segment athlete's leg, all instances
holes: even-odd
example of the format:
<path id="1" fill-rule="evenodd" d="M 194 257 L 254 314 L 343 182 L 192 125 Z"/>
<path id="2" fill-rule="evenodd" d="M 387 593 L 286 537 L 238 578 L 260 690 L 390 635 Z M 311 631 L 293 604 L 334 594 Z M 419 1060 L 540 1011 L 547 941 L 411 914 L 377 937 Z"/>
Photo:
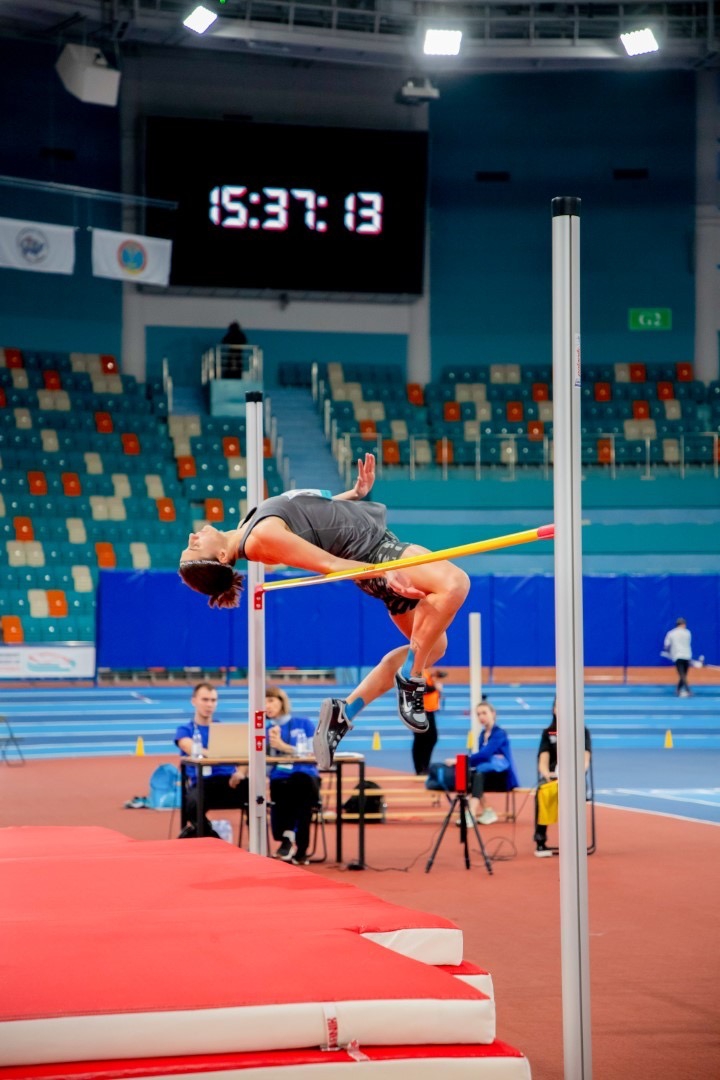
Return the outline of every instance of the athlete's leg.
<path id="1" fill-rule="evenodd" d="M 447 646 L 445 631 L 466 598 L 470 583 L 467 575 L 451 563 L 443 561 L 438 563 L 409 568 L 404 572 L 413 585 L 425 593 L 414 609 L 401 615 L 390 616 L 395 624 L 408 640 L 411 645 L 399 647 L 387 653 L 347 699 L 348 705 L 360 698 L 364 706 L 394 687 L 396 672 L 402 667 L 404 675 L 420 677 L 423 670 L 433 665 L 443 656 Z M 411 544 L 404 553 L 404 557 L 422 553 L 428 549 Z"/>

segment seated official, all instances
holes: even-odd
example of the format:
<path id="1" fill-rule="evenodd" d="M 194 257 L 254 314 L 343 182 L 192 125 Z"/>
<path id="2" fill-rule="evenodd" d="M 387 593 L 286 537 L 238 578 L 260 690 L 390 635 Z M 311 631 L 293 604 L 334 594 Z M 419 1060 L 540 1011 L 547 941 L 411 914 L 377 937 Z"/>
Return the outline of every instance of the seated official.
<path id="1" fill-rule="evenodd" d="M 274 839 L 280 843 L 274 857 L 300 865 L 306 865 L 312 815 L 319 799 L 320 783 L 317 767 L 311 762 L 284 763 L 272 766 L 272 757 L 304 753 L 312 755 L 312 738 L 316 724 L 310 719 L 292 717 L 289 696 L 280 688 L 268 687 L 266 691 L 265 710 L 268 723 L 268 755 L 270 770 L 271 831 Z"/>
<path id="2" fill-rule="evenodd" d="M 471 796 L 469 805 L 472 816 L 481 824 L 491 824 L 497 821 L 497 812 L 485 802 L 485 791 L 505 792 L 520 785 L 513 761 L 509 738 L 505 730 L 496 723 L 496 710 L 490 702 L 483 700 L 476 708 L 476 716 L 481 727 L 476 751 L 468 756 L 468 762 L 471 772 Z M 455 763 L 455 759 L 448 759 L 446 764 L 450 765 Z"/>
<path id="3" fill-rule="evenodd" d="M 535 799 L 535 815 L 534 838 L 536 846 L 535 857 L 550 857 L 554 854 L 547 846 L 547 823 L 540 823 L 538 818 L 542 816 L 539 803 L 544 800 L 541 788 L 554 783 L 556 787 L 555 792 L 547 792 L 553 796 L 551 801 L 555 803 L 554 819 L 556 820 L 557 766 L 557 699 L 553 703 L 553 721 L 541 734 L 537 760 L 538 778 L 538 788 Z M 585 746 L 584 761 L 586 775 L 590 766 L 591 752 L 591 738 L 588 728 L 584 727 Z"/>
<path id="4" fill-rule="evenodd" d="M 248 804 L 248 782 L 245 769 L 231 764 L 203 766 L 203 811 L 222 809 L 246 809 Z M 196 731 L 201 735 L 203 747 L 207 750 L 211 723 L 220 723 L 213 717 L 218 704 L 218 691 L 208 682 L 201 682 L 195 686 L 191 700 L 194 710 L 194 717 L 176 728 L 175 742 L 182 757 L 191 757 L 193 752 L 193 736 Z M 188 819 L 178 838 L 193 838 L 198 835 L 196 826 L 197 810 L 197 779 L 195 766 L 187 766 L 186 773 L 188 784 L 185 794 L 185 802 Z M 201 835 L 218 837 L 205 813 Z"/>

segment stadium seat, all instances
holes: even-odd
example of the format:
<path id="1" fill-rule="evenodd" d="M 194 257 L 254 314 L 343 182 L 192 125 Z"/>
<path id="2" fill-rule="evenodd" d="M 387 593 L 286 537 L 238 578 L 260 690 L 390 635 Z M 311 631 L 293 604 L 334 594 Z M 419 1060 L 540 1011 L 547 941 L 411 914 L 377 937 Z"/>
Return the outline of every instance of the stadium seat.
<path id="1" fill-rule="evenodd" d="M 656 391 L 658 400 L 669 400 L 674 398 L 675 396 L 673 383 L 668 381 L 661 381 L 657 383 Z"/>
<path id="2" fill-rule="evenodd" d="M 27 475 L 29 490 L 31 495 L 46 495 L 48 491 L 47 479 L 45 473 L 40 471 L 30 471 Z"/>
<path id="3" fill-rule="evenodd" d="M 209 522 L 220 522 L 224 520 L 224 505 L 222 499 L 212 498 L 207 498 L 204 503 L 204 513 L 205 519 Z"/>
<path id="4" fill-rule="evenodd" d="M 425 396 L 423 388 L 419 383 L 409 383 L 407 386 L 407 399 L 410 404 L 419 406 L 423 406 L 425 403 Z"/>
<path id="5" fill-rule="evenodd" d="M 608 438 L 599 438 L 597 441 L 597 461 L 602 464 L 610 464 L 613 459 L 612 439 Z"/>
<path id="6" fill-rule="evenodd" d="M 12 614 L 3 614 L 0 618 L 0 623 L 2 630 L 2 636 L 4 644 L 20 644 L 24 642 L 23 625 L 19 616 Z"/>
<path id="7" fill-rule="evenodd" d="M 636 400 L 632 402 L 633 418 L 637 420 L 646 419 L 650 417 L 650 409 L 649 402 L 645 400 Z"/>
<path id="8" fill-rule="evenodd" d="M 141 452 L 141 447 L 137 434 L 133 433 L 125 433 L 120 436 L 122 445 L 123 453 L 130 456 L 138 456 Z"/>
<path id="9" fill-rule="evenodd" d="M 109 542 L 97 541 L 94 546 L 97 562 L 97 566 L 102 569 L 115 569 L 117 566 L 117 558 L 115 550 L 112 543 Z"/>
<path id="10" fill-rule="evenodd" d="M 197 475 L 197 471 L 195 458 L 191 455 L 183 455 L 177 457 L 176 461 L 178 478 L 183 479 L 194 477 Z"/>
<path id="11" fill-rule="evenodd" d="M 454 444 L 452 439 L 446 438 L 436 439 L 435 446 L 435 463 L 441 465 L 447 465 L 454 463 Z"/>
<path id="12" fill-rule="evenodd" d="M 678 362 L 675 366 L 675 379 L 679 382 L 687 382 L 693 380 L 693 365 L 689 362 Z"/>
<path id="13" fill-rule="evenodd" d="M 629 374 L 630 382 L 636 383 L 639 382 L 645 382 L 647 379 L 646 365 L 643 363 L 631 363 L 629 366 Z"/>

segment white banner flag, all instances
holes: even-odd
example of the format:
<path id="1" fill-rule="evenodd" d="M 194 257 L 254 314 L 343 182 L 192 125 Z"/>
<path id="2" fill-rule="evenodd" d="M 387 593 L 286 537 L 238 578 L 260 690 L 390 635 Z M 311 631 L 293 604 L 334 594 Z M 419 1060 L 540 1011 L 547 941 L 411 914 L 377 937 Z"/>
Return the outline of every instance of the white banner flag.
<path id="1" fill-rule="evenodd" d="M 55 225 L 39 222 L 0 217 L 0 267 L 47 273 L 72 274 L 74 269 L 75 253 L 75 231 L 73 227 Z"/>
<path id="2" fill-rule="evenodd" d="M 168 240 L 97 229 L 92 229 L 92 268 L 95 276 L 159 285 L 167 285 L 169 280 L 172 242 Z"/>

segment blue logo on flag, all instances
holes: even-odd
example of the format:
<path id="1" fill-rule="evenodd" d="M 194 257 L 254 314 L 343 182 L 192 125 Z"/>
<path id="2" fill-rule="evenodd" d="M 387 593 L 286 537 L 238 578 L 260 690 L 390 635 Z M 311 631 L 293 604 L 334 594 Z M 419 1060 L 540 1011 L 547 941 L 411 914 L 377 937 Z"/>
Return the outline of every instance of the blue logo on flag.
<path id="1" fill-rule="evenodd" d="M 42 262 L 48 257 L 50 249 L 48 240 L 44 233 L 38 229 L 32 228 L 24 228 L 17 234 L 16 241 L 17 248 L 22 259 L 30 265 L 36 265 Z"/>
<path id="2" fill-rule="evenodd" d="M 148 261 L 146 249 L 138 242 L 134 240 L 126 240 L 117 248 L 117 257 L 119 265 L 124 272 L 132 275 L 141 273 L 146 269 Z"/>

